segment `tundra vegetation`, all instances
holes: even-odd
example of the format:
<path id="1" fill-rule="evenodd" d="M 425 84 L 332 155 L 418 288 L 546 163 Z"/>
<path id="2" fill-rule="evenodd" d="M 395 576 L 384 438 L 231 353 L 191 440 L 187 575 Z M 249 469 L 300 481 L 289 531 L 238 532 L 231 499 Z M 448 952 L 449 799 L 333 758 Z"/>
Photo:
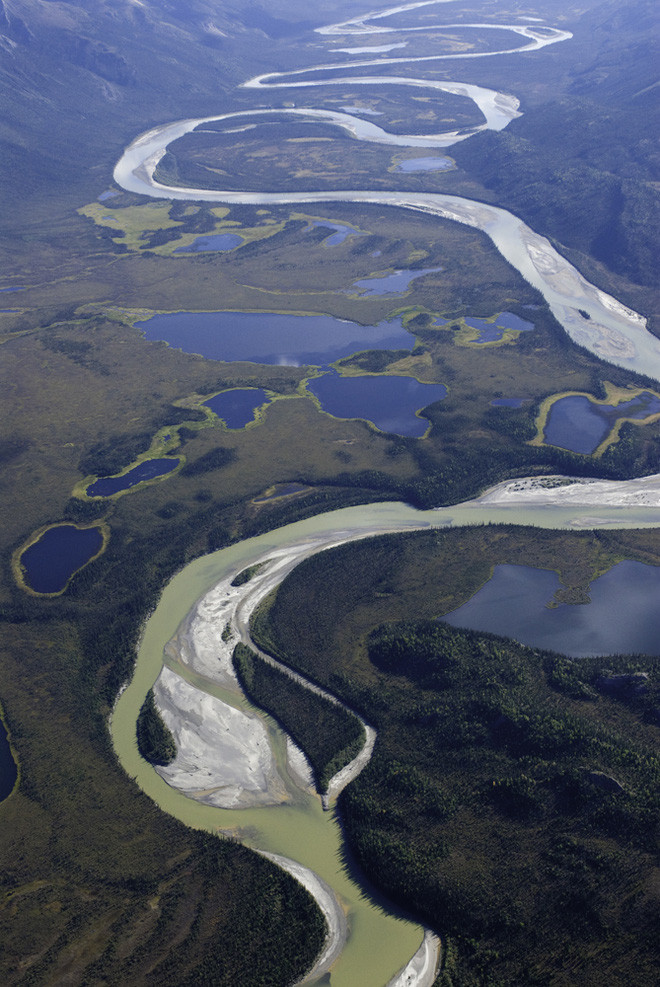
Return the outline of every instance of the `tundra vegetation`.
<path id="1" fill-rule="evenodd" d="M 190 831 L 159 811 L 118 767 L 106 728 L 116 694 L 132 671 L 140 628 L 172 574 L 196 556 L 293 520 L 349 504 L 400 497 L 425 505 L 456 502 L 507 476 L 552 473 L 625 477 L 657 472 L 660 425 L 627 426 L 599 459 L 529 445 L 539 406 L 550 395 L 576 390 L 603 399 L 606 384 L 652 388 L 654 383 L 601 363 L 568 341 L 539 297 L 475 230 L 381 206 L 331 204 L 302 210 L 146 200 L 113 187 L 112 169 L 126 143 L 156 122 L 253 108 L 264 96 L 238 86 L 256 72 L 309 66 L 319 55 L 308 3 L 270 0 L 267 7 L 195 0 L 185 5 L 72 0 L 66 4 L 0 3 L 0 62 L 9 95 L 0 108 L 1 289 L 0 434 L 0 699 L 20 770 L 18 787 L 0 806 L 2 983 L 285 984 L 301 976 L 321 944 L 324 922 L 309 896 L 283 872 L 233 842 Z M 366 635 L 382 625 L 436 616 L 414 602 L 424 568 L 417 544 L 406 568 L 387 568 L 358 564 L 360 580 L 380 579 L 364 629 L 355 635 L 340 578 L 326 590 L 328 669 L 305 669 L 376 722 L 381 737 L 373 765 L 343 799 L 342 812 L 363 865 L 392 881 L 388 891 L 424 916 L 450 898 L 428 892 L 442 871 L 467 923 L 454 930 L 445 912 L 432 920 L 456 937 L 445 953 L 454 983 L 520 982 L 522 941 L 533 950 L 526 982 L 650 983 L 652 877 L 644 801 L 655 728 L 635 704 L 599 693 L 589 672 L 503 643 L 483 640 L 457 680 L 438 690 L 369 660 Z M 457 168 L 423 175 L 392 172 L 393 154 L 320 129 L 308 135 L 281 119 L 267 133 L 232 138 L 266 188 L 283 181 L 293 160 L 303 182 L 452 192 L 511 208 L 556 242 L 591 280 L 643 313 L 657 332 L 658 294 L 649 272 L 657 249 L 653 82 L 649 0 L 581 3 L 549 0 L 543 15 L 559 14 L 576 39 L 533 56 L 469 61 L 471 80 L 510 93 L 525 79 L 524 116 L 501 134 L 471 138 L 451 151 Z M 360 353 L 342 363 L 343 371 L 404 373 L 449 387 L 448 399 L 428 409 L 431 430 L 424 440 L 405 440 L 323 414 L 299 390 L 314 368 L 215 362 L 143 340 L 133 324 L 155 311 L 319 312 L 369 325 L 400 312 L 417 341 L 413 353 Z M 58 599 L 28 597 L 12 578 L 11 556 L 35 531 L 63 521 L 107 524 L 111 534 L 104 554 L 80 571 Z M 322 91 L 330 106 L 361 104 L 397 133 L 473 124 L 472 111 L 448 96 L 430 104 L 413 89 L 349 85 Z M 413 735 L 444 737 L 449 698 L 461 709 L 468 675 L 492 661 L 494 695 L 503 705 L 511 679 L 511 736 L 497 738 L 465 699 L 466 751 L 434 753 Z M 117 499 L 75 497 L 86 477 L 119 473 L 147 453 L 156 435 L 171 425 L 186 466 Z M 600 535 L 565 540 L 565 593 L 583 595 L 587 577 L 613 556 L 653 559 L 655 535 Z M 256 427 L 228 433 L 195 410 L 207 396 L 232 387 L 263 387 L 276 396 Z M 505 310 L 534 321 L 535 330 L 495 346 L 456 346 L 465 316 L 491 317 Z M 585 737 L 580 754 L 510 753 L 547 728 L 536 701 L 544 695 L 560 724 L 569 713 Z M 348 293 L 356 280 L 392 269 L 444 268 L 416 281 L 402 298 Z M 220 137 L 190 154 L 182 142 L 162 167 L 215 169 L 219 152 L 242 181 L 249 169 Z M 473 570 L 486 579 L 481 541 L 477 552 L 442 556 L 456 593 Z M 174 253 L 202 234 L 238 232 L 244 244 L 228 252 Z M 519 892 L 524 872 L 551 902 L 547 922 Z M 608 793 L 578 772 L 584 764 L 621 781 L 626 793 Z M 317 219 L 351 226 L 361 233 L 331 247 Z M 479 38 L 454 29 L 443 51 L 470 51 Z M 294 498 L 262 499 L 266 490 L 290 482 L 304 487 Z M 324 20 L 355 15 L 355 4 L 329 0 Z M 414 41 L 423 55 L 442 41 L 419 30 Z M 524 397 L 522 408 L 491 408 L 493 397 Z M 466 62 L 443 62 L 443 74 L 461 81 Z M 534 558 L 543 557 L 550 535 L 534 533 Z M 474 838 L 469 855 L 458 831 L 463 818 Z M 458 635 L 447 653 L 471 651 Z M 497 879 L 502 908 L 497 915 L 491 892 Z M 434 77 L 438 66 L 418 64 L 420 76 Z M 426 870 L 412 833 L 430 853 Z M 570 972 L 551 969 L 551 949 Z M 655 678 L 655 664 L 628 660 Z M 385 810 L 363 826 L 370 804 Z M 451 320 L 456 329 L 433 326 L 437 315 Z M 614 735 L 629 738 L 626 758 Z M 378 832 L 382 850 L 364 837 Z"/>
<path id="2" fill-rule="evenodd" d="M 473 985 L 485 983 L 574 984 L 578 976 L 588 982 L 643 982 L 657 963 L 656 921 L 659 896 L 652 884 L 658 843 L 660 760 L 658 756 L 660 657 L 618 656 L 575 660 L 484 633 L 457 630 L 434 619 L 464 602 L 488 577 L 494 563 L 513 562 L 557 569 L 563 582 L 560 598 L 584 602 L 590 580 L 624 557 L 660 564 L 660 535 L 656 532 L 604 532 L 577 534 L 490 527 L 379 537 L 324 552 L 301 564 L 282 584 L 269 608 L 254 625 L 256 638 L 279 658 L 332 691 L 378 728 L 373 761 L 340 798 L 339 806 L 351 853 L 380 891 L 451 938 L 450 958 L 439 983 Z"/>

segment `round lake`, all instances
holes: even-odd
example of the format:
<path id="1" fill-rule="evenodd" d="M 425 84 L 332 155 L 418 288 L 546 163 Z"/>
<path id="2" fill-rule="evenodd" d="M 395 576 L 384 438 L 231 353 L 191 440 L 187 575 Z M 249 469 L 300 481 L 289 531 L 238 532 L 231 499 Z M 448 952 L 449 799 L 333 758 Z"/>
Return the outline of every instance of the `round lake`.
<path id="1" fill-rule="evenodd" d="M 589 592 L 591 604 L 548 606 L 560 584 L 558 575 L 552 571 L 507 564 L 495 566 L 491 579 L 465 604 L 441 619 L 453 626 L 511 637 L 528 646 L 553 650 L 574 657 L 628 653 L 660 654 L 660 568 L 632 561 L 622 561 L 593 582 Z"/>
<path id="2" fill-rule="evenodd" d="M 37 593 L 51 594 L 60 592 L 65 589 L 68 580 L 100 551 L 103 545 L 103 536 L 99 527 L 79 528 L 71 524 L 63 524 L 48 529 L 20 555 L 20 563 L 24 571 L 26 585 Z"/>
<path id="3" fill-rule="evenodd" d="M 382 322 L 374 326 L 367 326 L 323 315 L 296 315 L 267 312 L 255 313 L 221 311 L 217 312 L 186 312 L 157 315 L 146 321 L 136 323 L 148 340 L 161 340 L 187 352 L 198 353 L 208 358 L 226 361 L 244 361 L 280 365 L 325 365 L 364 349 L 413 349 L 415 338 L 403 328 L 400 318 Z"/>
<path id="4" fill-rule="evenodd" d="M 341 377 L 334 371 L 308 381 L 307 387 L 319 400 L 324 411 L 338 418 L 350 419 L 359 418 L 370 422 L 383 431 L 410 437 L 423 437 L 428 427 L 428 421 L 416 414 L 423 408 L 446 397 L 447 389 L 443 384 L 423 384 L 413 378 L 389 375 Z"/>
<path id="5" fill-rule="evenodd" d="M 131 488 L 141 482 L 164 476 L 173 471 L 179 465 L 180 459 L 159 458 L 146 460 L 121 476 L 103 477 L 98 479 L 87 487 L 86 494 L 91 497 L 106 497 Z"/>

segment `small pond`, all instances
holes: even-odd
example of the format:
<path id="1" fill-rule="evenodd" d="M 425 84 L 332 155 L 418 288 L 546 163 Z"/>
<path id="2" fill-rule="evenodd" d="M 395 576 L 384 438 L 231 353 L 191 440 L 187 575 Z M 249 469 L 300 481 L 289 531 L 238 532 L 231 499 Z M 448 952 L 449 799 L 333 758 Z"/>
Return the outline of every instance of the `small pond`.
<path id="1" fill-rule="evenodd" d="M 324 411 L 338 418 L 347 419 L 363 419 L 372 423 L 382 431 L 409 437 L 423 437 L 428 427 L 428 420 L 418 416 L 417 412 L 431 404 L 446 397 L 447 389 L 443 384 L 423 384 L 413 378 L 388 375 L 342 377 L 333 371 L 308 382 L 307 387 L 319 400 Z"/>
<path id="2" fill-rule="evenodd" d="M 209 358 L 226 361 L 244 361 L 280 365 L 325 365 L 365 349 L 413 349 L 416 339 L 404 329 L 400 319 L 382 322 L 374 326 L 366 326 L 324 315 L 298 315 L 270 313 L 220 312 L 187 312 L 158 315 L 135 325 L 143 331 L 147 340 L 164 340 L 174 347 Z"/>
<path id="3" fill-rule="evenodd" d="M 349 236 L 364 236 L 365 234 L 351 227 L 326 221 L 315 221 L 308 226 L 305 231 L 316 228 L 327 229 L 332 232 L 323 240 L 323 243 L 329 246 L 337 245 L 343 243 Z"/>
<path id="4" fill-rule="evenodd" d="M 103 545 L 103 535 L 99 527 L 79 528 L 71 524 L 61 524 L 49 529 L 40 536 L 38 540 L 27 548 L 20 557 L 26 585 L 36 592 L 47 594 L 57 593 L 65 589 L 68 580 L 100 551 Z"/>
<path id="5" fill-rule="evenodd" d="M 403 160 L 397 163 L 396 171 L 406 173 L 436 171 L 448 170 L 454 167 L 454 161 L 447 157 L 420 157 Z"/>
<path id="6" fill-rule="evenodd" d="M 176 248 L 173 253 L 193 253 L 207 251 L 230 251 L 241 245 L 244 242 L 242 237 L 235 233 L 226 233 L 207 235 L 198 237 L 189 245 Z"/>
<path id="7" fill-rule="evenodd" d="M 589 592 L 591 604 L 548 606 L 561 583 L 555 572 L 525 566 L 505 564 L 495 566 L 492 577 L 468 602 L 441 620 L 453 626 L 511 637 L 528 646 L 553 650 L 574 657 L 623 653 L 660 654 L 660 568 L 632 561 L 622 561 L 593 582 Z"/>
<path id="8" fill-rule="evenodd" d="M 492 342 L 499 342 L 503 337 L 506 329 L 524 332 L 534 330 L 534 324 L 526 321 L 509 312 L 503 312 L 492 321 L 474 317 L 465 318 L 465 324 L 479 332 L 479 338 L 474 341 L 480 344 Z"/>
<path id="9" fill-rule="evenodd" d="M 4 725 L 0 720 L 0 802 L 4 800 L 12 791 L 17 778 L 17 767 L 12 754 Z"/>
<path id="10" fill-rule="evenodd" d="M 160 458 L 146 460 L 121 476 L 103 477 L 98 479 L 87 487 L 86 494 L 91 497 L 106 497 L 131 488 L 141 482 L 164 476 L 173 471 L 179 465 L 180 459 Z"/>
<path id="11" fill-rule="evenodd" d="M 17 286 L 11 287 L 0 288 L 0 293 L 7 293 L 21 291 L 26 290 L 26 286 Z"/>
<path id="12" fill-rule="evenodd" d="M 279 484 L 273 486 L 268 493 L 253 498 L 253 503 L 264 503 L 274 499 L 292 495 L 303 491 L 309 488 L 302 484 L 295 482 Z"/>
<path id="13" fill-rule="evenodd" d="M 240 429 L 254 420 L 254 412 L 270 400 L 263 389 L 251 388 L 239 388 L 221 392 L 203 403 L 209 408 L 231 429 Z"/>
<path id="14" fill-rule="evenodd" d="M 409 270 L 398 270 L 379 276 L 362 279 L 354 282 L 346 292 L 352 294 L 358 293 L 362 295 L 392 295 L 406 292 L 413 281 L 425 275 L 442 271 L 441 267 L 427 269 Z"/>
<path id="15" fill-rule="evenodd" d="M 660 413 L 660 398 L 648 392 L 644 392 L 630 400 L 616 405 L 594 403 L 583 395 L 570 395 L 559 399 L 551 406 L 544 432 L 544 443 L 584 454 L 592 454 L 610 432 L 618 420 L 623 418 L 642 419 L 654 414 Z"/>

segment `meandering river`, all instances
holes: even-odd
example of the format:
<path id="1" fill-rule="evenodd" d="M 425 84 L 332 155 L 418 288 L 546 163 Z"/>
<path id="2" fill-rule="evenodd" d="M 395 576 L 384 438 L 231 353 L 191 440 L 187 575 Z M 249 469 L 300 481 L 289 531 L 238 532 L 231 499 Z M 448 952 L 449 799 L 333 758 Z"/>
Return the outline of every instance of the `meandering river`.
<path id="1" fill-rule="evenodd" d="M 163 668 L 164 649 L 191 608 L 220 581 L 274 552 L 310 553 L 333 543 L 375 533 L 435 525 L 505 521 L 549 527 L 604 523 L 614 526 L 660 526 L 658 507 L 599 507 L 596 500 L 585 508 L 544 506 L 525 507 L 524 495 L 518 505 L 476 502 L 436 511 L 418 512 L 403 504 L 377 504 L 337 511 L 286 527 L 194 561 L 171 581 L 145 627 L 135 674 L 117 702 L 112 721 L 113 742 L 124 768 L 159 805 L 189 825 L 217 831 L 238 831 L 250 846 L 288 856 L 315 870 L 332 888 L 347 913 L 350 933 L 346 947 L 332 967 L 333 987 L 383 986 L 404 966 L 421 941 L 422 929 L 385 913 L 367 899 L 340 866 L 341 834 L 331 813 L 323 813 L 318 798 L 301 793 L 288 804 L 269 808 L 229 810 L 194 801 L 172 788 L 138 755 L 135 743 L 135 720 L 146 693 Z M 543 295 L 556 318 L 573 340 L 610 362 L 660 378 L 660 342 L 647 331 L 644 318 L 590 283 L 543 238 L 506 210 L 456 196 L 392 191 L 249 192 L 196 189 L 162 185 L 154 177 L 155 169 L 170 144 L 202 123 L 285 113 L 342 127 L 358 139 L 401 147 L 447 147 L 470 134 L 393 135 L 351 112 L 297 108 L 244 110 L 165 124 L 135 138 L 115 167 L 114 180 L 125 189 L 158 198 L 253 204 L 295 204 L 328 201 L 375 203 L 423 212 L 483 230 L 501 253 Z M 269 73 L 250 80 L 244 85 L 259 92 L 324 85 L 412 86 L 428 90 L 441 90 L 473 100 L 484 115 L 484 123 L 473 129 L 501 129 L 519 114 L 516 97 L 469 84 L 377 75 L 321 79 L 316 74 L 338 69 L 474 58 L 533 51 L 571 38 L 569 32 L 534 24 L 466 24 L 393 27 L 380 23 L 387 18 L 450 0 L 424 0 L 369 13 L 317 31 L 323 37 L 427 31 L 439 27 L 487 29 L 513 33 L 524 43 L 494 51 L 426 56 L 404 55 L 339 63 L 329 62 L 289 73 Z M 424 958 L 425 972 L 404 981 L 419 986 L 432 983 L 434 962 Z M 271 731 L 273 746 L 282 748 L 283 737 Z M 341 51 L 364 55 L 370 49 L 358 47 Z"/>

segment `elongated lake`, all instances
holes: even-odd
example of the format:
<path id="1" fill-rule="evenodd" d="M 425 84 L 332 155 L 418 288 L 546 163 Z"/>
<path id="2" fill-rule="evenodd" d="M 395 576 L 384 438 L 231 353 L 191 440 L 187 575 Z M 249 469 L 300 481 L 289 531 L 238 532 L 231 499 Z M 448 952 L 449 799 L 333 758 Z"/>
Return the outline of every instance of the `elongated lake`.
<path id="1" fill-rule="evenodd" d="M 131 488 L 142 482 L 164 476 L 173 471 L 179 465 L 180 459 L 163 458 L 147 459 L 121 476 L 103 477 L 98 479 L 87 487 L 86 494 L 91 497 L 106 497 Z"/>
<path id="2" fill-rule="evenodd" d="M 528 646 L 549 649 L 574 657 L 623 653 L 660 654 L 660 568 L 633 561 L 622 561 L 592 583 L 590 590 L 591 603 L 586 604 L 549 606 L 560 583 L 556 572 L 523 566 L 506 564 L 496 566 L 490 580 L 465 604 L 441 619 L 453 626 L 511 637 Z"/>
<path id="3" fill-rule="evenodd" d="M 413 349 L 415 338 L 404 329 L 400 319 L 381 322 L 374 326 L 366 326 L 324 315 L 298 315 L 271 313 L 220 312 L 186 312 L 157 315 L 136 325 L 150 341 L 159 340 L 168 342 L 171 346 L 209 358 L 226 361 L 243 361 L 280 365 L 325 365 L 365 349 Z"/>

